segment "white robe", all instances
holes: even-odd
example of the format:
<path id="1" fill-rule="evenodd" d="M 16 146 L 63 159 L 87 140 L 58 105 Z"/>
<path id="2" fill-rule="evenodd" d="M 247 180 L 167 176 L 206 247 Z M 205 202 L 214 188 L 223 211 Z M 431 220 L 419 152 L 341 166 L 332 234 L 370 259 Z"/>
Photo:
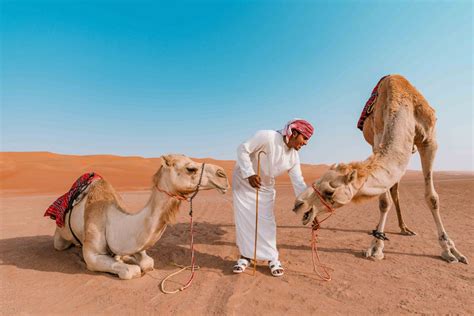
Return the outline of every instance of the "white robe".
<path id="1" fill-rule="evenodd" d="M 274 214 L 275 191 L 274 186 L 276 177 L 286 171 L 288 172 L 296 195 L 298 195 L 307 188 L 302 175 L 298 151 L 288 148 L 283 139 L 283 135 L 276 131 L 268 130 L 257 131 L 256 135 L 240 145 L 237 150 L 237 162 L 233 174 L 233 200 L 236 231 L 236 242 L 242 256 L 253 258 L 254 252 L 256 201 L 256 189 L 250 186 L 247 178 L 257 173 L 257 154 L 263 150 L 267 154 L 261 154 L 260 169 L 260 175 L 262 182 L 259 192 L 259 214 L 258 223 L 257 260 L 278 260 L 278 251 L 276 245 L 276 224 Z"/>

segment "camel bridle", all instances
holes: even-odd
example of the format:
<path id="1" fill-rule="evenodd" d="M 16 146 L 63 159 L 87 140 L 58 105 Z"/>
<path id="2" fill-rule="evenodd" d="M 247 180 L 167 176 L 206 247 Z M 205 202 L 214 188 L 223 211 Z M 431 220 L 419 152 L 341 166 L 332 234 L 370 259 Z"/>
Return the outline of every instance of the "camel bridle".
<path id="1" fill-rule="evenodd" d="M 178 200 L 183 201 L 189 201 L 190 203 L 190 215 L 192 215 L 192 201 L 193 199 L 197 194 L 199 190 L 202 180 L 204 170 L 205 166 L 205 163 L 202 163 L 200 175 L 198 183 L 195 189 L 191 192 L 193 194 L 192 195 L 189 199 L 181 194 L 178 193 L 176 194 L 171 193 L 165 190 L 160 189 L 157 183 L 154 187 L 160 192 L 164 193 L 169 196 Z"/>

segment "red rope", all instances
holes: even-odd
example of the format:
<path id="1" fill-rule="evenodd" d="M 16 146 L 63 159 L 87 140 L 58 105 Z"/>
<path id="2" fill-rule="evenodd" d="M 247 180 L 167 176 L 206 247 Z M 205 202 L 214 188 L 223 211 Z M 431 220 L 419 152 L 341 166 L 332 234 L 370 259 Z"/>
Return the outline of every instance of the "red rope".
<path id="1" fill-rule="evenodd" d="M 156 186 L 155 186 L 158 191 L 164 193 L 173 198 L 180 200 L 187 200 L 187 198 L 183 196 L 176 194 L 172 194 L 166 191 L 159 188 L 157 184 Z"/>
<path id="2" fill-rule="evenodd" d="M 163 293 L 168 294 L 174 294 L 178 292 L 182 291 L 188 288 L 191 284 L 195 276 L 196 267 L 195 263 L 194 246 L 193 221 L 192 212 L 190 215 L 190 232 L 191 238 L 190 242 L 191 254 L 191 265 L 189 266 L 178 266 L 182 268 L 181 269 L 167 276 L 161 283 L 161 289 Z M 182 272 L 185 270 L 191 270 L 191 275 L 188 281 L 187 281 L 185 285 L 178 289 L 171 291 L 166 290 L 164 285 L 167 279 Z"/>
<path id="3" fill-rule="evenodd" d="M 183 267 L 178 271 L 167 276 L 161 283 L 161 289 L 164 293 L 169 294 L 173 294 L 186 289 L 190 286 L 195 276 L 195 270 L 199 269 L 199 267 L 196 268 L 195 264 L 194 243 L 193 218 L 193 200 L 199 191 L 199 188 L 201 184 L 205 164 L 203 162 L 202 166 L 199 181 L 193 195 L 189 198 L 190 208 L 189 217 L 190 215 L 190 237 L 191 259 L 191 266 L 187 266 Z M 167 291 L 164 286 L 166 280 L 172 276 L 177 274 L 183 271 L 190 269 L 191 271 L 191 275 L 189 279 L 184 286 L 176 290 L 172 291 Z M 157 185 L 156 187 L 158 190 L 165 193 L 171 197 L 176 198 L 179 200 L 188 200 L 184 197 L 179 195 L 171 195 L 170 193 L 160 190 Z"/>
<path id="4" fill-rule="evenodd" d="M 190 278 L 186 284 L 180 289 L 181 291 L 184 290 L 190 286 L 194 278 L 195 274 L 195 262 L 194 247 L 194 243 L 193 224 L 193 217 L 191 213 L 190 220 L 190 231 L 191 239 L 190 243 L 191 253 L 191 274 Z"/>
<path id="5" fill-rule="evenodd" d="M 333 215 L 335 211 L 324 199 L 321 193 L 317 190 L 313 183 L 312 187 L 318 196 L 321 202 L 328 210 L 330 214 L 325 218 L 321 221 L 318 221 L 317 217 L 314 218 L 312 225 L 312 236 L 311 241 L 313 270 L 322 280 L 326 281 L 330 281 L 331 277 L 328 271 L 330 268 L 322 264 L 318 253 L 317 246 L 317 239 L 318 235 L 317 232 L 320 228 L 320 224 L 326 220 Z M 321 272 L 318 271 L 318 267 L 320 268 Z"/>

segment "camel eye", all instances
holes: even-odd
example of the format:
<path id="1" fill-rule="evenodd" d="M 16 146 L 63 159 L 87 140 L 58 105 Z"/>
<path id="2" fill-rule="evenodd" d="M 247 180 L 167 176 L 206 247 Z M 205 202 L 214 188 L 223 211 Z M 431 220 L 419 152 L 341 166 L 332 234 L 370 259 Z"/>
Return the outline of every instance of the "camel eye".
<path id="1" fill-rule="evenodd" d="M 187 167 L 186 169 L 188 173 L 193 174 L 197 172 L 198 168 L 192 167 Z"/>
<path id="2" fill-rule="evenodd" d="M 324 197 L 328 199 L 332 199 L 333 193 L 335 192 L 325 191 L 323 193 Z"/>

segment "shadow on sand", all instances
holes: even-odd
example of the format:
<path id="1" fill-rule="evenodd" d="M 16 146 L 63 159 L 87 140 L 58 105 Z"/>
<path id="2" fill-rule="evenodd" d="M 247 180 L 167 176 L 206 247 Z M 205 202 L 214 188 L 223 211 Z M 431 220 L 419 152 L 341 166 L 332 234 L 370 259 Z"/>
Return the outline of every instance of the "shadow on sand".
<path id="1" fill-rule="evenodd" d="M 56 272 L 68 274 L 97 274 L 88 270 L 82 256 L 82 249 L 78 247 L 72 247 L 63 251 L 56 251 L 53 246 L 53 236 L 41 235 L 10 238 L 0 240 L 0 266 L 15 266 L 20 269 L 32 270 L 48 272 Z M 190 265 L 191 255 L 189 244 L 189 224 L 181 223 L 168 227 L 161 239 L 146 252 L 155 260 L 155 269 L 162 270 L 173 270 L 177 268 L 170 263 L 185 265 Z M 220 240 L 227 232 L 218 225 L 206 223 L 195 223 L 195 244 L 215 244 L 215 241 Z M 232 274 L 230 267 L 233 265 L 233 260 L 227 260 L 217 255 L 201 252 L 195 250 L 195 255 L 199 264 L 203 268 L 222 270 L 223 274 Z M 114 278 L 117 276 L 109 275 Z"/>
<path id="2" fill-rule="evenodd" d="M 53 237 L 46 235 L 37 236 L 18 237 L 0 240 L 0 266 L 15 266 L 20 269 L 71 274 L 97 274 L 87 270 L 86 265 L 82 258 L 81 248 L 73 247 L 63 251 L 56 251 L 53 246 Z M 161 239 L 146 252 L 155 260 L 155 269 L 162 270 L 173 270 L 178 269 L 171 264 L 189 265 L 191 258 L 189 244 L 190 236 L 188 223 L 179 223 L 168 227 Z M 214 224 L 206 222 L 195 223 L 195 244 L 219 245 L 235 247 L 235 242 L 226 236 L 233 225 L 221 224 Z M 216 253 L 201 252 L 195 249 L 196 260 L 202 268 L 220 270 L 224 275 L 232 274 L 231 268 L 234 263 L 234 258 L 230 259 L 223 258 L 216 249 Z M 348 254 L 360 258 L 365 258 L 361 249 L 317 247 L 320 252 Z M 278 248 L 311 252 L 310 244 L 285 244 L 279 243 Z M 426 257 L 438 260 L 442 260 L 439 256 L 408 253 L 386 250 L 386 254 L 395 254 L 405 256 Z M 325 228 L 329 230 L 368 233 L 364 230 L 348 230 L 332 228 Z M 299 226 L 279 226 L 279 228 L 299 228 Z M 109 275 L 115 279 L 116 276 Z"/>

